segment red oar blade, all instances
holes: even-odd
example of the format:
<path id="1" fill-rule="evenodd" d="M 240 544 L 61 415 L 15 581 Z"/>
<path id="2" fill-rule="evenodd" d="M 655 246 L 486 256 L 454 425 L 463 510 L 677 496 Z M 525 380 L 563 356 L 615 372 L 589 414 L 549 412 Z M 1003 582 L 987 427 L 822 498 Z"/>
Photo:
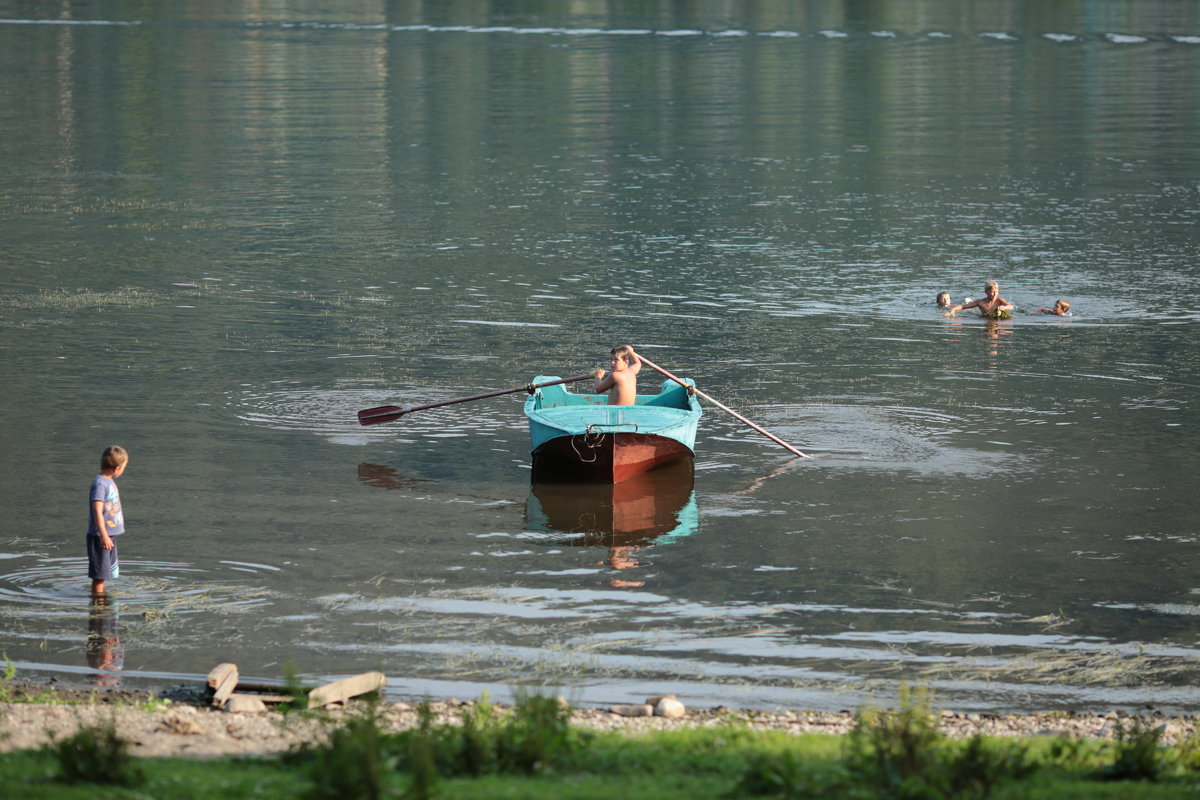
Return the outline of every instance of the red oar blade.
<path id="1" fill-rule="evenodd" d="M 407 410 L 401 407 L 392 405 L 386 405 L 362 410 L 358 412 L 358 419 L 361 425 L 366 426 L 385 423 L 397 420 L 405 414 Z"/>

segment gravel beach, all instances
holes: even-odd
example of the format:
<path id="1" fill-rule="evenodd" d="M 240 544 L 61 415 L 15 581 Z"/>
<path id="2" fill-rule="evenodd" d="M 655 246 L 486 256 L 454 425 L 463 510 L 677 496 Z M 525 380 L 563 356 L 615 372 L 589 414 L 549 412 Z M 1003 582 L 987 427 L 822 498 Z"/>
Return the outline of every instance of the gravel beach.
<path id="1" fill-rule="evenodd" d="M 301 744 L 321 741 L 336 721 L 356 712 L 354 703 L 318 714 L 266 712 L 254 713 L 227 712 L 206 706 L 203 686 L 183 687 L 157 693 L 122 690 L 79 690 L 54 688 L 54 702 L 0 703 L 0 751 L 40 747 L 56 737 L 68 736 L 81 726 L 104 724 L 111 719 L 121 736 L 132 743 L 132 753 L 141 756 L 185 756 L 200 757 L 273 755 Z M 854 725 L 854 713 L 787 710 L 688 709 L 684 716 L 672 719 L 659 716 L 626 716 L 605 708 L 579 708 L 572 711 L 572 724 L 595 730 L 617 730 L 633 734 L 650 731 L 740 724 L 753 729 L 774 729 L 796 734 L 809 733 L 844 734 Z M 955 738 L 981 733 L 998 736 L 1035 736 L 1062 735 L 1079 738 L 1114 739 L 1125 713 L 1001 715 L 940 711 L 941 731 Z M 1197 719 L 1193 716 L 1152 716 L 1148 718 L 1162 728 L 1164 745 L 1196 735 Z M 394 731 L 417 726 L 417 701 L 387 702 L 380 707 L 383 720 Z M 461 708 L 473 702 L 450 699 L 431 702 L 439 722 L 458 722 Z M 34 698 L 47 687 L 26 686 L 16 690 Z"/>

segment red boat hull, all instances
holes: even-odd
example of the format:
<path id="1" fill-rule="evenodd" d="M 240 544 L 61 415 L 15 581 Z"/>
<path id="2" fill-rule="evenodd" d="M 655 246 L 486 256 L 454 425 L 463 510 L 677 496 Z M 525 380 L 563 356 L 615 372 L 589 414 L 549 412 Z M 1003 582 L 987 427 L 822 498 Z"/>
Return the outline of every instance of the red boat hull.
<path id="1" fill-rule="evenodd" d="M 582 478 L 611 483 L 619 483 L 661 465 L 693 456 L 692 450 L 674 439 L 655 435 L 623 432 L 617 433 L 608 432 L 603 434 L 587 434 L 557 437 L 546 442 L 533 452 L 533 467 L 536 474 L 546 475 L 562 471 Z"/>

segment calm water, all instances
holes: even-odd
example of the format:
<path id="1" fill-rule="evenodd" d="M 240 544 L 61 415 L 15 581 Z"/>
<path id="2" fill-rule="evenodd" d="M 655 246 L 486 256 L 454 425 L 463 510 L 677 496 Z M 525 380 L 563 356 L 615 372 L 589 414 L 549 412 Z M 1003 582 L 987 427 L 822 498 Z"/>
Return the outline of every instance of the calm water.
<path id="1" fill-rule="evenodd" d="M 24 672 L 130 683 L 189 679 L 224 660 L 266 679 L 294 670 L 313 679 L 381 668 L 396 695 L 499 695 L 528 679 L 595 703 L 675 690 L 689 704 L 843 708 L 892 696 L 900 680 L 928 683 L 948 707 L 997 710 L 1141 707 L 1200 710 L 1200 578 L 1197 574 L 1200 360 L 1200 10 L 1175 2 L 791 4 L 663 3 L 570 3 L 319 4 L 73 3 L 0 2 L 0 338 L 7 377 L 3 474 L 9 503 L 0 528 L 0 647 Z M 520 394 L 417 414 L 387 426 L 359 428 L 355 411 L 384 403 L 410 405 L 520 385 L 536 374 L 579 375 L 624 341 L 816 458 L 802 462 L 710 406 L 700 429 L 695 469 L 615 491 L 532 485 Z M 129 525 L 110 609 L 89 615 L 83 542 L 87 486 L 108 443 L 128 447 L 133 462 L 120 483 Z M 987 278 L 1022 309 L 1010 322 L 941 318 L 933 296 L 978 297 Z M 1074 303 L 1069 319 L 1026 314 L 1061 296 Z"/>

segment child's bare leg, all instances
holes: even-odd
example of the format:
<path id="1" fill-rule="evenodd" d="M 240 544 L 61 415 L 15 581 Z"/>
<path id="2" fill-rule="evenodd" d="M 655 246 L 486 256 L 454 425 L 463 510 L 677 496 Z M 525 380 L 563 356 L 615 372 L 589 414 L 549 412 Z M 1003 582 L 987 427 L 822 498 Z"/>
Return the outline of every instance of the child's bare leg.
<path id="1" fill-rule="evenodd" d="M 97 579 L 92 581 L 92 586 L 91 590 L 93 595 L 105 593 L 105 581 L 102 579 Z"/>

